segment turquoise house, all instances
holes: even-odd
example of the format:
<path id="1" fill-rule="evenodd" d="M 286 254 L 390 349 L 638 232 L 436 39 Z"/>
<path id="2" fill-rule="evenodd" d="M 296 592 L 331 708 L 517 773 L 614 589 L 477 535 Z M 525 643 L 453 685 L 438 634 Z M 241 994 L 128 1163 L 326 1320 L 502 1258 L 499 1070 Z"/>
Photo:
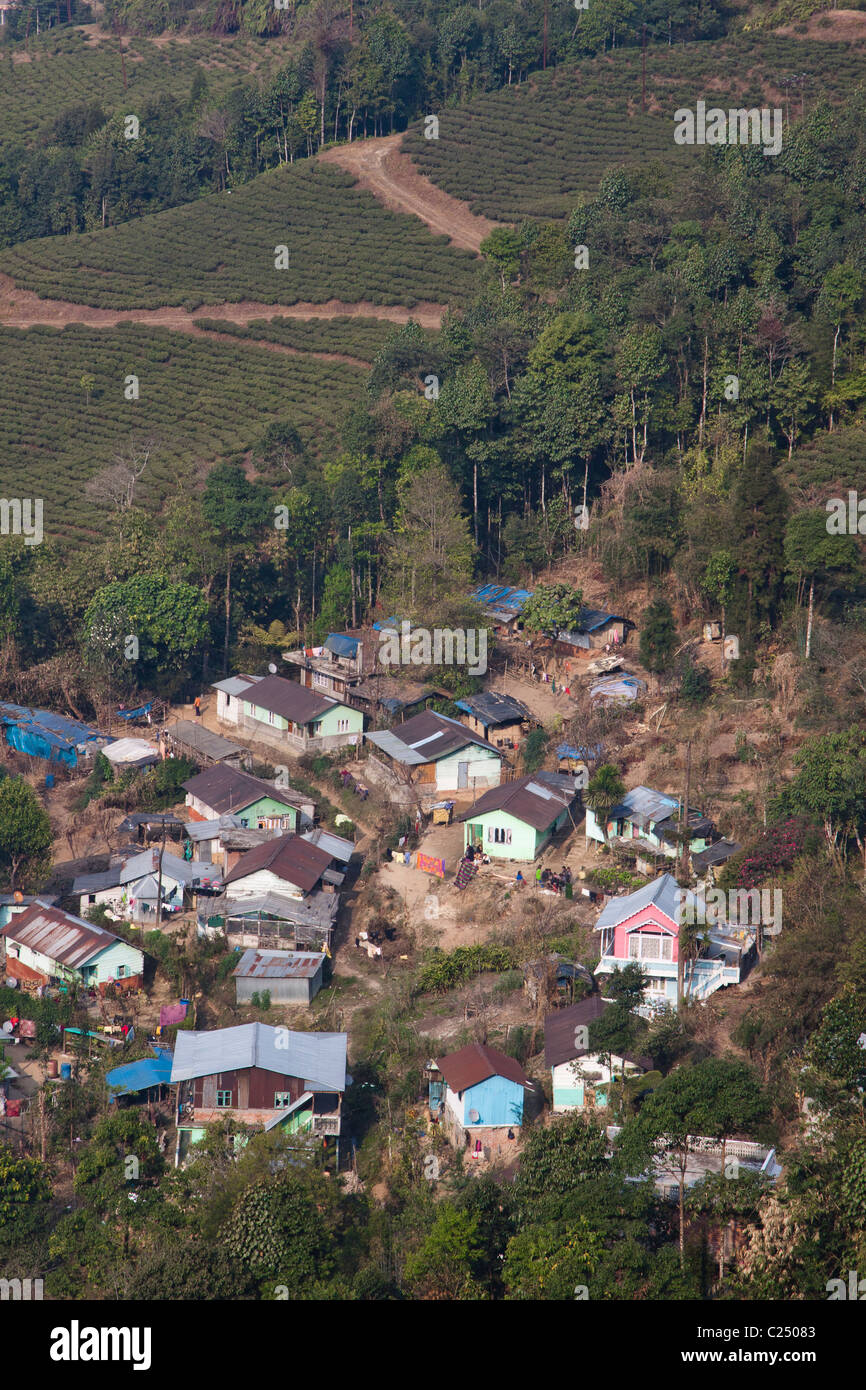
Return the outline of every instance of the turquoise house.
<path id="1" fill-rule="evenodd" d="M 608 840 L 616 840 L 650 856 L 674 858 L 676 854 L 677 819 L 680 813 L 680 799 L 641 785 L 628 791 L 622 801 L 611 809 L 606 828 Z M 698 810 L 690 809 L 688 819 L 691 832 L 690 851 L 695 854 L 704 851 L 717 833 L 712 822 Z M 590 808 L 586 811 L 586 836 L 601 843 L 605 841 L 605 831 Z"/>
<path id="2" fill-rule="evenodd" d="M 479 1145 L 486 1131 L 517 1128 L 522 1124 L 525 1092 L 532 1089 L 532 1084 L 517 1061 L 493 1048 L 475 1043 L 437 1060 L 435 1066 L 445 1086 L 437 1092 L 439 1119 L 452 1142 L 458 1147 L 469 1144 L 477 1134 Z"/>
<path id="3" fill-rule="evenodd" d="M 238 725 L 253 737 L 300 752 L 324 751 L 337 747 L 359 744 L 363 736 L 364 717 L 362 712 L 330 696 L 317 693 L 297 683 L 271 674 L 242 692 Z"/>
<path id="4" fill-rule="evenodd" d="M 520 861 L 533 861 L 559 830 L 577 822 L 576 807 L 579 797 L 573 776 L 541 771 L 493 788 L 460 817 L 464 824 L 464 845 L 466 849 L 480 845 L 491 858 Z"/>
<path id="5" fill-rule="evenodd" d="M 101 927 L 35 900 L 32 906 L 12 919 L 2 930 L 6 953 L 6 973 L 26 983 L 48 984 L 53 980 L 81 983 L 102 990 L 111 984 L 126 988 L 139 986 L 143 980 L 144 958 L 140 950 Z"/>

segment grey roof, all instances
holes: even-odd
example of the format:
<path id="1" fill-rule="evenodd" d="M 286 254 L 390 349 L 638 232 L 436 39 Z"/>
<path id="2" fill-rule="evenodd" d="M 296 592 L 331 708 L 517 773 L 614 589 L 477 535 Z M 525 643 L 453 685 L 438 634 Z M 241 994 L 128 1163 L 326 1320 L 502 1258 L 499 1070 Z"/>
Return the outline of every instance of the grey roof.
<path id="1" fill-rule="evenodd" d="M 171 1075 L 171 1083 L 231 1071 L 245 1070 L 254 1067 L 301 1079 L 307 1089 L 342 1093 L 346 1085 L 347 1033 L 297 1032 L 260 1023 L 250 1024 L 210 1031 L 178 1031 Z"/>
<path id="2" fill-rule="evenodd" d="M 723 838 L 708 847 L 703 851 L 692 853 L 691 858 L 693 867 L 698 870 L 702 870 L 710 866 L 725 862 L 741 849 L 741 845 Z"/>
<path id="3" fill-rule="evenodd" d="M 227 830 L 241 828 L 242 822 L 239 816 L 232 814 L 224 814 L 214 819 L 202 821 L 192 821 L 184 823 L 184 829 L 189 839 L 195 843 L 205 842 L 219 837 L 220 833 Z"/>
<path id="4" fill-rule="evenodd" d="M 541 832 L 546 830 L 576 798 L 573 776 L 539 771 L 491 789 L 459 817 L 463 822 L 497 811 L 502 811 Z"/>
<path id="5" fill-rule="evenodd" d="M 218 762 L 229 757 L 246 756 L 246 750 L 201 725 L 193 721 L 181 720 L 162 729 L 163 735 L 180 743 L 186 748 Z"/>
<path id="6" fill-rule="evenodd" d="M 87 894 L 94 894 L 118 886 L 120 882 L 120 865 L 102 871 L 75 876 L 72 887 L 72 893 L 76 895 Z"/>
<path id="7" fill-rule="evenodd" d="M 605 906 L 596 924 L 596 930 L 617 925 L 647 906 L 655 906 L 675 927 L 678 923 L 681 907 L 691 899 L 691 894 L 683 893 L 674 877 L 669 873 L 665 873 L 628 895 L 611 899 Z"/>
<path id="8" fill-rule="evenodd" d="M 406 765 L 415 765 L 434 761 L 472 745 L 488 749 L 502 759 L 501 751 L 457 720 L 428 710 L 414 716 L 400 725 L 399 736 L 395 731 L 367 734 L 369 739 L 396 760 Z"/>
<path id="9" fill-rule="evenodd" d="M 221 691 L 228 695 L 238 697 L 252 685 L 262 680 L 264 677 L 241 674 L 212 683 L 212 688 Z"/>
<path id="10" fill-rule="evenodd" d="M 677 811 L 680 803 L 677 797 L 662 793 L 646 786 L 640 785 L 629 790 L 620 802 L 610 812 L 609 820 L 628 818 L 642 825 L 667 819 L 673 811 Z"/>
<path id="11" fill-rule="evenodd" d="M 325 956 L 322 952 L 297 952 L 281 950 L 263 950 L 256 948 L 250 948 L 244 952 L 236 968 L 232 973 L 234 978 L 275 979 L 312 979 L 321 970 Z"/>
<path id="12" fill-rule="evenodd" d="M 211 879 L 215 876 L 214 866 L 210 863 L 192 860 L 188 861 L 166 851 L 162 851 L 162 867 L 163 877 L 169 877 L 188 887 L 196 879 L 206 878 Z M 159 871 L 159 850 L 147 849 L 127 860 L 125 864 L 118 867 L 118 876 L 116 881 L 120 884 L 127 884 L 151 874 L 157 875 Z"/>
<path id="13" fill-rule="evenodd" d="M 512 697 L 491 690 L 472 695 L 455 702 L 457 707 L 474 716 L 486 724 L 509 723 L 530 718 L 531 714 L 527 706 Z"/>
<path id="14" fill-rule="evenodd" d="M 242 898 L 226 895 L 210 900 L 205 909 L 200 909 L 200 917 L 221 916 L 225 918 L 262 915 L 279 919 L 295 926 L 310 926 L 324 930 L 333 925 L 339 906 L 339 895 L 315 891 L 302 900 L 274 893 L 260 895 L 256 897 Z"/>
<path id="15" fill-rule="evenodd" d="M 322 849 L 334 859 L 344 863 L 348 863 L 355 848 L 353 842 L 330 832 L 320 827 L 316 828 L 303 833 L 300 838 Z"/>

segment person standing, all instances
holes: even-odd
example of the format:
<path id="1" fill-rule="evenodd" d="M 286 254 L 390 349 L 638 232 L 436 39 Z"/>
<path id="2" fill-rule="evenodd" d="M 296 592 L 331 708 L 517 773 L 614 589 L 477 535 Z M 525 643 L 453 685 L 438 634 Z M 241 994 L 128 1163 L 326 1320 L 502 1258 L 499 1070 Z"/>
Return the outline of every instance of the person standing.
<path id="1" fill-rule="evenodd" d="M 197 695 L 194 701 L 194 709 L 196 718 L 201 718 L 201 697 Z"/>

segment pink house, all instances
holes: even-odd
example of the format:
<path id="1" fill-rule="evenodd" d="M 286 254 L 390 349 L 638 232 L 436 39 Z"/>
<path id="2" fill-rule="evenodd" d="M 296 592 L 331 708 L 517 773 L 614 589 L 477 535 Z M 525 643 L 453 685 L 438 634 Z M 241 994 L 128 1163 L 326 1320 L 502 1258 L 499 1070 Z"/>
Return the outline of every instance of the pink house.
<path id="1" fill-rule="evenodd" d="M 600 961 L 595 974 L 608 975 L 634 961 L 641 964 L 648 978 L 643 1012 L 653 1012 L 666 1007 L 676 1009 L 679 948 L 679 923 L 688 894 L 681 890 L 672 875 L 664 874 L 623 898 L 612 898 L 602 911 L 595 928 L 600 934 Z M 753 962 L 755 953 L 754 938 L 749 942 L 737 939 L 716 926 L 707 924 L 699 955 L 685 965 L 684 992 L 687 1000 L 702 1002 L 718 989 L 741 981 Z"/>

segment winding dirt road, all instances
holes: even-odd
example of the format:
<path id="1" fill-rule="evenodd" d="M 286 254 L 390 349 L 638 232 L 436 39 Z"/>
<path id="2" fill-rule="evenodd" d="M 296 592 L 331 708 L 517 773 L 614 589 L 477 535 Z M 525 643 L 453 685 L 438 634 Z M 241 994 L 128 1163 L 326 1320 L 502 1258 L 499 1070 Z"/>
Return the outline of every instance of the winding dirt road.
<path id="1" fill-rule="evenodd" d="M 355 176 L 360 185 L 368 189 L 390 210 L 411 214 L 419 218 L 435 233 L 447 235 L 454 246 L 478 252 L 482 242 L 498 224 L 471 212 L 465 204 L 448 194 L 419 172 L 411 158 L 401 150 L 402 133 L 391 136 L 357 140 L 345 145 L 334 146 L 317 157 L 324 162 L 333 163 Z"/>
<path id="2" fill-rule="evenodd" d="M 254 320 L 280 316 L 308 320 L 342 317 L 369 317 L 402 324 L 412 319 L 426 329 L 440 327 L 446 306 L 425 301 L 412 307 L 378 305 L 364 301 L 354 303 L 332 300 L 319 304 L 301 302 L 289 305 L 264 304 L 251 301 L 204 306 L 192 313 L 172 306 L 155 309 L 105 309 L 62 300 L 46 299 L 17 286 L 11 277 L 0 272 L 0 327 L 27 328 L 39 325 L 62 326 L 76 324 L 109 328 L 126 321 L 181 331 L 194 336 L 220 337 L 195 326 L 195 318 L 219 319 L 245 326 Z M 349 172 L 389 209 L 416 216 L 436 234 L 447 235 L 454 245 L 477 253 L 483 240 L 497 224 L 475 214 L 419 173 L 408 156 L 400 150 L 401 134 L 333 147 L 317 157 Z M 361 359 L 338 353 L 312 352 L 251 338 L 245 342 L 290 355 L 314 355 L 325 359 L 366 366 Z"/>

